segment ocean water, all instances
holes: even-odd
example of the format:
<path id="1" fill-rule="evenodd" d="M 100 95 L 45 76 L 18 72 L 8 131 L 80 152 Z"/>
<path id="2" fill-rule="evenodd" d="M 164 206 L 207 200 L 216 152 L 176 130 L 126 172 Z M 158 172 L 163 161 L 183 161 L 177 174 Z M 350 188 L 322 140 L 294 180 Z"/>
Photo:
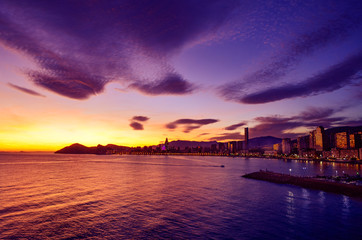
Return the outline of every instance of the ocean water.
<path id="1" fill-rule="evenodd" d="M 299 175 L 309 175 L 324 174 L 333 175 L 345 173 L 354 174 L 361 171 L 361 167 L 356 165 L 321 163 L 311 163 L 265 159 L 191 156 L 123 156 L 69 155 L 25 153 L 10 154 L 0 153 L 0 239 L 203 239 L 362 239 L 362 200 L 340 195 L 288 185 L 284 185 L 242 178 L 241 175 L 262 169 Z"/>

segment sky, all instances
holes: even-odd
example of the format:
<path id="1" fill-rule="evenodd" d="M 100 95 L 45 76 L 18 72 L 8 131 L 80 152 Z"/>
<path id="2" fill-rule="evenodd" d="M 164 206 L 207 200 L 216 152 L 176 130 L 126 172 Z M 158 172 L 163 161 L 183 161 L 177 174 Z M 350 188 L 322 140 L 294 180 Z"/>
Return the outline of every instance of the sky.
<path id="1" fill-rule="evenodd" d="M 362 125 L 362 1 L 339 1 L 291 0 L 287 1 L 263 0 L 242 1 L 236 0 L 129 0 L 111 1 L 93 0 L 63 1 L 33 0 L 1 0 L 0 5 L 0 151 L 54 151 L 72 143 L 79 143 L 89 146 L 109 143 L 127 146 L 155 145 L 165 140 L 216 141 L 242 140 L 244 128 L 249 127 L 249 138 L 264 136 L 287 137 L 295 138 L 306 134 L 318 126 L 329 127 Z"/>

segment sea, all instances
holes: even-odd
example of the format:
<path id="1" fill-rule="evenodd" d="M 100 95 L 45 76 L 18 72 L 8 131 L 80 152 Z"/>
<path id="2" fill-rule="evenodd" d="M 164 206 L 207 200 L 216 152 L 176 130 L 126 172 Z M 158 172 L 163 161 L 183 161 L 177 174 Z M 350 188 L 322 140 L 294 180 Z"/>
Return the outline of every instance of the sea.
<path id="1" fill-rule="evenodd" d="M 254 158 L 204 156 L 124 155 L 67 155 L 48 153 L 0 153 L 0 239 L 314 239 L 362 239 L 362 200 L 342 195 L 298 187 L 242 178 L 244 174 L 261 170 L 267 170 L 301 176 L 359 174 L 362 170 L 360 165 Z"/>

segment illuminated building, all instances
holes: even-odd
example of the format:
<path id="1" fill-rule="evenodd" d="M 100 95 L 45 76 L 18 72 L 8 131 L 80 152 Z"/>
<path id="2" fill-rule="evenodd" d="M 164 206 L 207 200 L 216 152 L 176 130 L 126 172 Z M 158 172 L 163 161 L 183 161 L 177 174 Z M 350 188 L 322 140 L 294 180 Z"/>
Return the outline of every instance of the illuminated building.
<path id="1" fill-rule="evenodd" d="M 282 152 L 282 145 L 279 143 L 275 144 L 273 144 L 273 150 L 277 152 L 278 154 Z"/>
<path id="2" fill-rule="evenodd" d="M 362 147 L 362 143 L 361 134 L 355 133 L 354 134 L 350 134 L 349 136 L 349 140 L 350 148 L 360 148 Z"/>
<path id="3" fill-rule="evenodd" d="M 230 141 L 232 142 L 228 142 L 228 151 L 231 153 L 235 153 L 236 151 L 236 141 Z"/>
<path id="4" fill-rule="evenodd" d="M 348 132 L 340 132 L 335 134 L 335 140 L 336 148 L 341 149 L 348 149 L 349 147 L 349 134 L 346 133 Z"/>
<path id="5" fill-rule="evenodd" d="M 314 143 L 316 151 L 323 151 L 324 149 L 324 128 L 320 126 L 319 127 L 318 126 L 314 132 L 313 130 L 314 136 Z"/>

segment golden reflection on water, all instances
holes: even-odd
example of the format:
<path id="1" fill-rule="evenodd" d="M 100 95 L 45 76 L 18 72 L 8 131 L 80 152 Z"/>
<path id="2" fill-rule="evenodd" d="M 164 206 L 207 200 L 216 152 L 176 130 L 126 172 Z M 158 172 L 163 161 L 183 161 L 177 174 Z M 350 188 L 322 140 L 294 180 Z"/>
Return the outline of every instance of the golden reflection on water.
<path id="1" fill-rule="evenodd" d="M 94 236 L 109 236 L 114 239 L 119 238 L 147 238 L 149 231 L 155 234 L 182 232 L 181 238 L 187 238 L 189 232 L 194 232 L 193 237 L 212 232 L 213 234 L 222 233 L 218 238 L 233 238 L 242 239 L 243 232 L 250 231 L 254 237 L 264 228 L 267 233 L 270 222 L 275 221 L 275 227 L 286 228 L 296 227 L 303 220 L 313 222 L 314 213 L 327 208 L 328 200 L 335 201 L 342 205 L 347 222 L 354 213 L 351 209 L 351 199 L 338 197 L 320 192 L 239 178 L 242 173 L 257 170 L 269 163 L 272 171 L 282 166 L 296 170 L 315 173 L 319 170 L 330 170 L 332 165 L 325 164 L 307 165 L 298 162 L 277 164 L 280 162 L 255 159 L 245 161 L 240 159 L 218 158 L 177 157 L 79 156 L 74 157 L 49 155 L 42 157 L 39 161 L 22 159 L 17 162 L 1 162 L 0 187 L 0 231 L 14 238 L 26 238 L 26 236 L 42 236 L 49 239 L 68 238 L 85 238 Z M 272 232 L 279 237 L 280 232 Z M 224 164 L 225 168 L 215 167 Z M 146 231 L 140 235 L 136 235 L 141 231 Z M 353 170 L 356 166 L 350 165 Z"/>

